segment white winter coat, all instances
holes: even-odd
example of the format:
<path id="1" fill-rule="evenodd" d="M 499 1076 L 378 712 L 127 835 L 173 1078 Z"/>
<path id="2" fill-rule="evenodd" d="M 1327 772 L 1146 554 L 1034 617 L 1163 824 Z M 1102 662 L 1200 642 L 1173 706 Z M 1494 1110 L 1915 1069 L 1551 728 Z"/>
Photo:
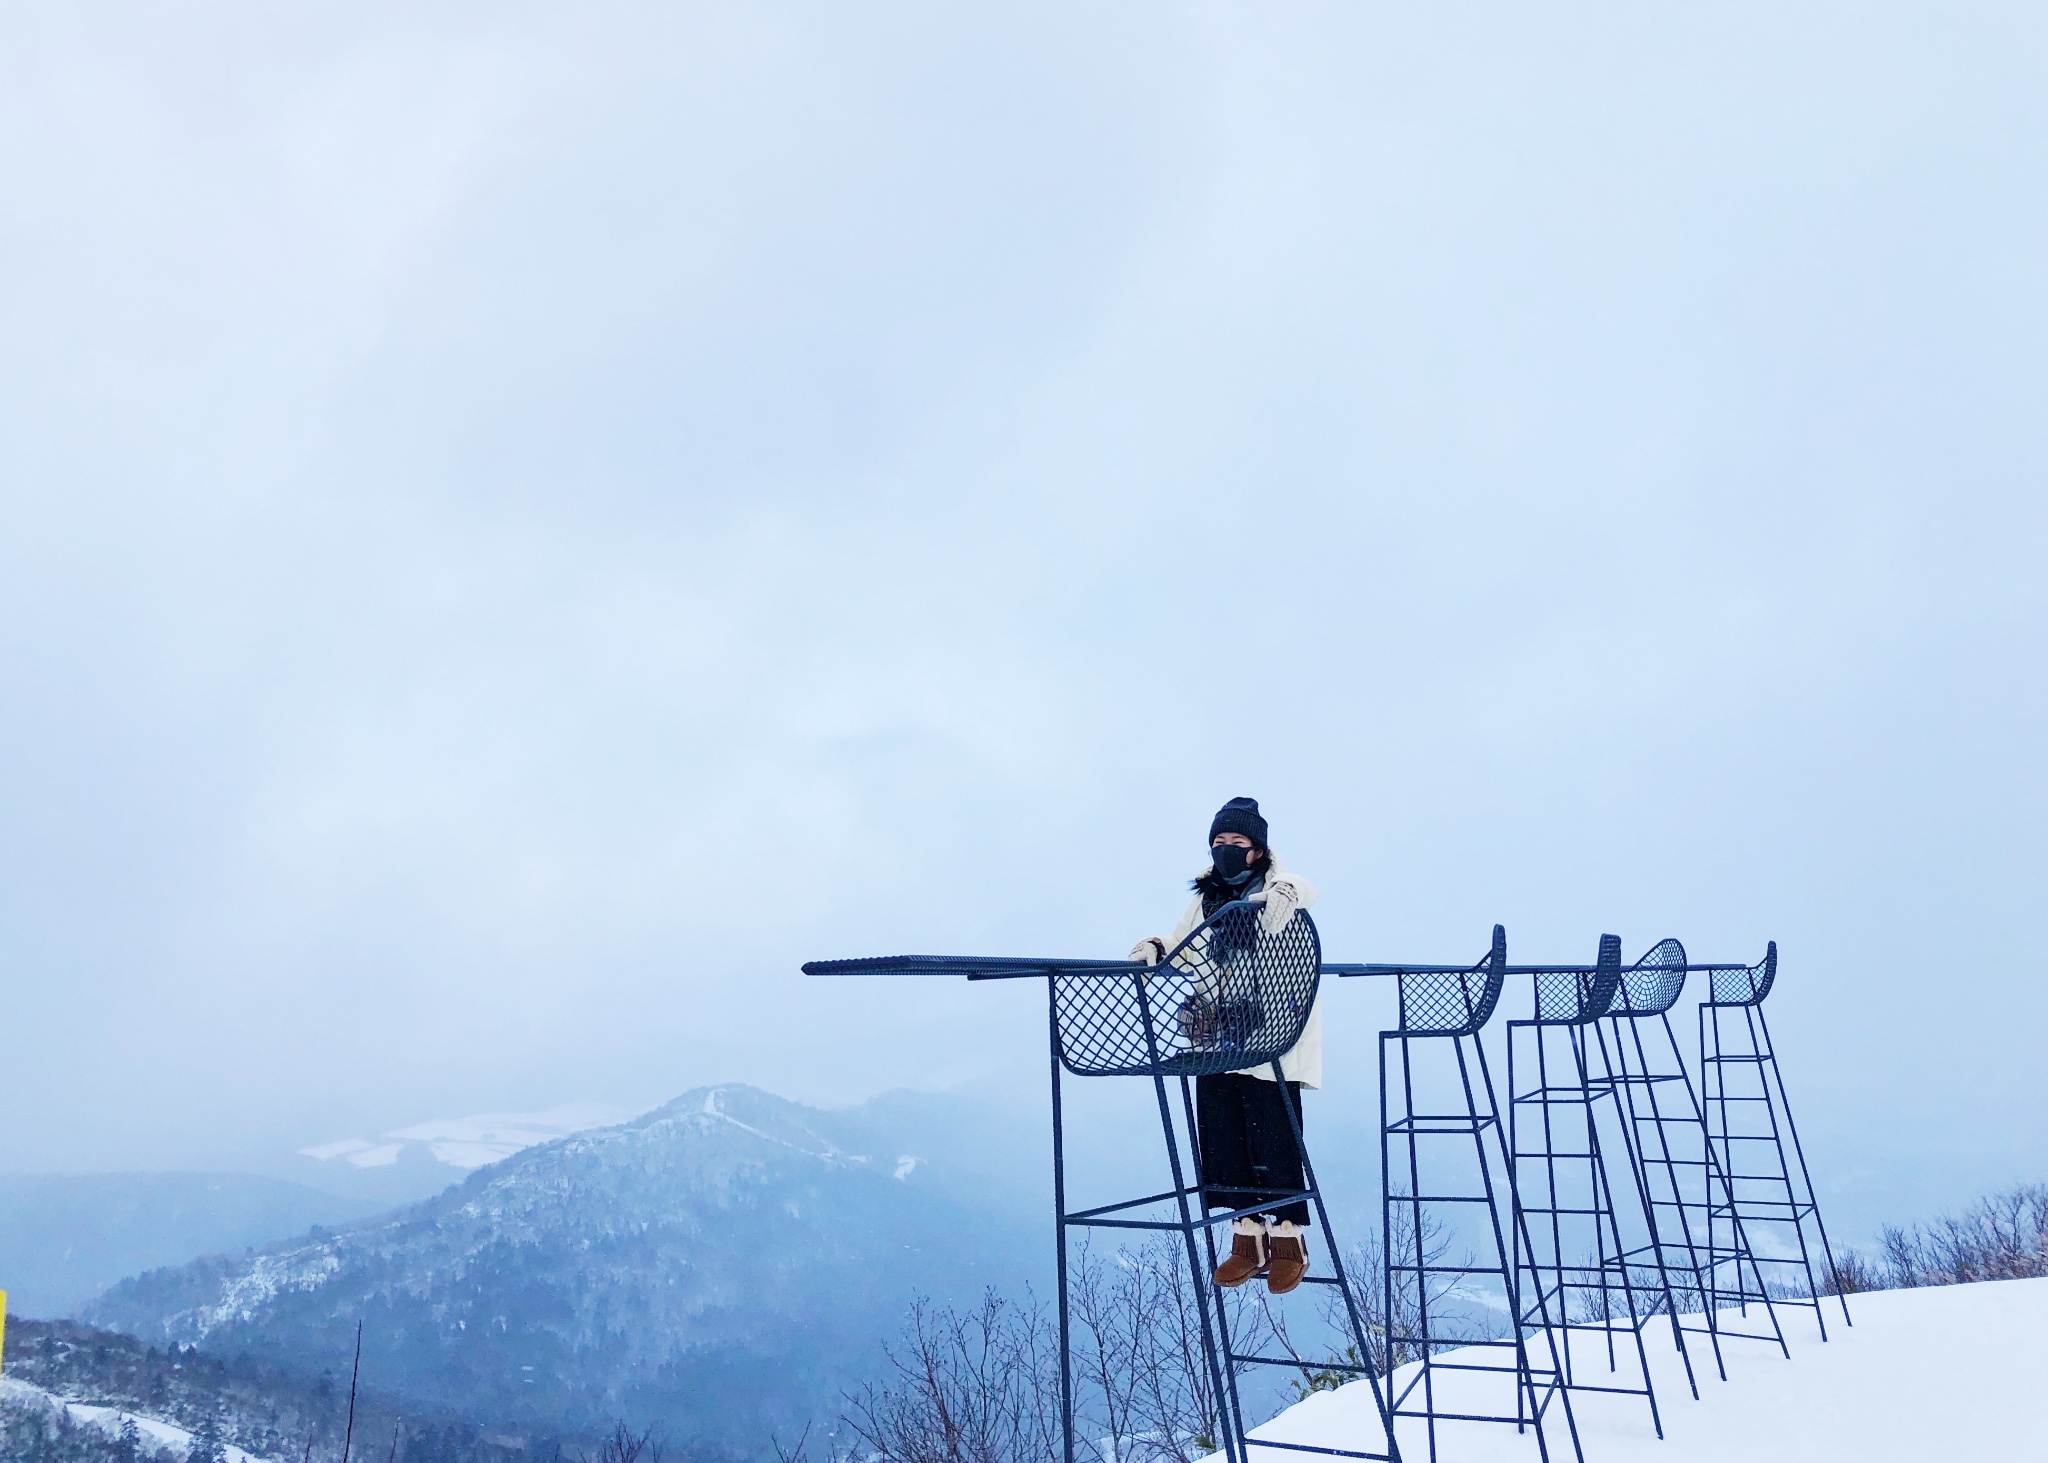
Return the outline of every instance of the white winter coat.
<path id="1" fill-rule="evenodd" d="M 1317 895 L 1313 885 L 1305 877 L 1287 871 L 1276 853 L 1269 850 L 1262 890 L 1250 897 L 1253 902 L 1267 904 L 1260 922 L 1269 934 L 1282 928 L 1296 909 L 1310 909 Z M 1319 991 L 1298 1041 L 1281 1058 L 1282 1077 L 1313 1089 L 1321 1086 L 1322 1064 Z M 1169 935 L 1161 937 L 1164 951 L 1168 954 L 1204 922 L 1201 896 L 1197 893 Z M 1243 1071 L 1243 1075 L 1273 1080 L 1270 1064 Z M 1134 950 L 1134 958 L 1148 958 Z"/>

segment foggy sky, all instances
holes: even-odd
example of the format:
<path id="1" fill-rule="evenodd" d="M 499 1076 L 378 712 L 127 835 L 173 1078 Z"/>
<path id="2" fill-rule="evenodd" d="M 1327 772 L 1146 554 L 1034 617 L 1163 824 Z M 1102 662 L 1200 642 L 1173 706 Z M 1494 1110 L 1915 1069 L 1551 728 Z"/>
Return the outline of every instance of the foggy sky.
<path id="1" fill-rule="evenodd" d="M 1819 1163 L 1897 1205 L 1938 1206 L 2044 1170 L 2048 1009 L 2037 948 L 2044 889 L 2048 314 L 2043 13 L 2025 5 L 641 5 L 329 4 L 17 7 L 0 20 L 0 937 L 12 1093 L 0 1169 L 210 1167 L 432 1116 L 589 1100 L 645 1106 L 712 1079 L 841 1102 L 890 1086 L 1039 1081 L 1042 1021 L 1028 991 L 805 982 L 802 959 L 902 951 L 1115 955 L 1177 914 L 1217 803 L 1258 796 L 1283 856 L 1318 882 L 1325 946 L 1336 959 L 1476 958 L 1498 919 L 1517 958 L 1582 959 L 1613 929 L 1631 956 L 1673 933 L 1700 959 L 1784 957 L 1774 1015 Z M 1364 1102 L 1384 991 L 1333 993 L 1330 1102 Z"/>

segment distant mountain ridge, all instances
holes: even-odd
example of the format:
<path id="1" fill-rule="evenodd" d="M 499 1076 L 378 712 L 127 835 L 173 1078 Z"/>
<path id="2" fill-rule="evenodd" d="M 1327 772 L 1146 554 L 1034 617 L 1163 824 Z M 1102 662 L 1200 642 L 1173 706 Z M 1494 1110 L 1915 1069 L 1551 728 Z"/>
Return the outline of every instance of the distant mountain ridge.
<path id="1" fill-rule="evenodd" d="M 380 1205 L 325 1193 L 281 1179 L 244 1175 L 171 1173 L 0 1176 L 0 1285 L 9 1291 L 9 1308 L 17 1315 L 61 1316 L 124 1277 L 203 1254 L 242 1249 L 323 1224 L 344 1223 L 374 1213 Z"/>
<path id="2" fill-rule="evenodd" d="M 332 1369 L 363 1320 L 365 1385 L 387 1397 L 498 1420 L 578 1430 L 617 1416 L 661 1425 L 695 1452 L 764 1457 L 773 1433 L 791 1434 L 872 1370 L 915 1294 L 954 1299 L 1028 1277 L 1043 1245 L 1030 1185 L 1000 1183 L 1022 1130 L 989 1109 L 966 1118 L 959 1100 L 899 1093 L 847 1112 L 821 1112 L 742 1085 L 700 1089 L 635 1120 L 526 1149 L 411 1208 L 311 1237 L 134 1277 L 85 1308 L 86 1319 L 160 1343 L 174 1340 L 308 1370 Z M 923 1154 L 904 1145 L 912 1130 L 950 1150 Z"/>

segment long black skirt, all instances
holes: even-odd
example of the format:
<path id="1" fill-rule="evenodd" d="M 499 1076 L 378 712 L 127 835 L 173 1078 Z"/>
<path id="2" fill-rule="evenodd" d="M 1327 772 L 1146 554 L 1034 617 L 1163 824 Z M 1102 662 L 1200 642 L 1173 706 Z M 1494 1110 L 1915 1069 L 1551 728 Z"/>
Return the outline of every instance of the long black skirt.
<path id="1" fill-rule="evenodd" d="M 1206 1209 L 1242 1209 L 1271 1202 L 1273 1207 L 1264 1211 L 1283 1221 L 1309 1225 L 1309 1205 L 1302 1199 L 1282 1204 L 1281 1199 L 1301 1193 L 1306 1186 L 1302 1161 L 1278 1082 L 1239 1074 L 1197 1077 L 1196 1090 L 1201 1176 Z M 1287 1082 L 1299 1120 L 1301 1083 Z"/>

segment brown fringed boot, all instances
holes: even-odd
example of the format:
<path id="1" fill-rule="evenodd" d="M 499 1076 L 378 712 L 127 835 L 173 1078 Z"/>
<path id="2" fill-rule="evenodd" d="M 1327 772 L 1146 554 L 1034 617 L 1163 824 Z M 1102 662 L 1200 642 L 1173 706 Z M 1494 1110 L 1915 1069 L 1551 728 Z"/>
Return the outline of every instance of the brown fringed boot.
<path id="1" fill-rule="evenodd" d="M 1282 1220 L 1270 1229 L 1267 1287 L 1270 1293 L 1276 1295 L 1285 1294 L 1297 1288 L 1309 1269 L 1305 1240 L 1300 1225 Z"/>
<path id="2" fill-rule="evenodd" d="M 1255 1218 L 1241 1218 L 1233 1223 L 1233 1243 L 1231 1253 L 1214 1271 L 1214 1281 L 1219 1287 L 1232 1288 L 1243 1284 L 1266 1270 L 1266 1226 Z"/>

